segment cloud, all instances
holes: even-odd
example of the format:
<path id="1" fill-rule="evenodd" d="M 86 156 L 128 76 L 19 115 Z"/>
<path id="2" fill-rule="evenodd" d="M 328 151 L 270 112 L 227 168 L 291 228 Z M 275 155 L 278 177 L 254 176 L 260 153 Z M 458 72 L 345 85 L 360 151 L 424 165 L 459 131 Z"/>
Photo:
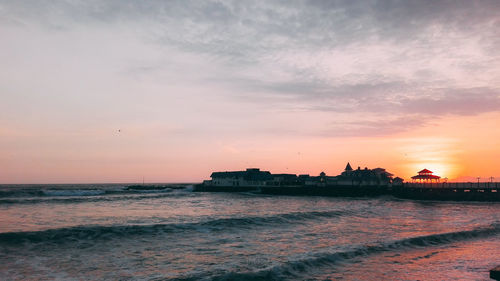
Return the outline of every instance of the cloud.
<path id="1" fill-rule="evenodd" d="M 337 122 L 333 122 L 328 125 L 326 129 L 318 134 L 325 137 L 364 137 L 368 136 L 372 137 L 385 136 L 410 130 L 414 128 L 428 123 L 428 120 L 417 115 L 411 115 L 397 118 L 382 118 L 378 120 L 347 121 Z"/>
<path id="2" fill-rule="evenodd" d="M 66 45 L 64 34 L 74 34 L 66 40 L 82 37 L 82 44 L 92 44 L 93 48 L 77 50 L 92 58 L 93 50 L 99 50 L 105 36 L 108 51 L 116 48 L 121 54 L 119 61 L 130 59 L 116 72 L 131 77 L 157 77 L 155 83 L 168 85 L 185 83 L 175 89 L 182 95 L 181 90 L 192 85 L 201 85 L 207 89 L 202 95 L 214 96 L 236 107 L 273 108 L 279 111 L 322 113 L 328 113 L 331 120 L 321 119 L 326 123 L 352 116 L 355 121 L 344 121 L 345 134 L 369 135 L 395 132 L 426 124 L 412 121 L 415 115 L 421 120 L 450 115 L 471 115 L 500 110 L 499 99 L 500 57 L 497 51 L 500 46 L 500 34 L 498 12 L 500 5 L 498 1 L 335 1 L 304 0 L 252 2 L 244 1 L 117 1 L 21 1 L 0 1 L 0 21 L 7 24 L 3 28 L 19 28 L 30 31 L 62 34 L 57 41 L 51 42 L 55 54 Z M 200 119 L 209 119 L 220 115 L 217 106 Z M 132 49 L 128 36 L 133 37 L 143 45 Z M 195 115 L 200 113 L 186 112 Z"/>
<path id="3" fill-rule="evenodd" d="M 356 104 L 349 108 L 344 108 L 340 111 L 334 106 L 318 106 L 312 109 L 314 110 L 341 112 L 343 116 L 352 116 L 352 120 L 341 119 L 341 121 L 330 123 L 324 131 L 318 134 L 331 137 L 372 136 L 384 136 L 407 131 L 431 124 L 438 118 L 452 115 L 457 116 L 471 116 L 491 112 L 496 112 L 500 111 L 500 93 L 496 90 L 481 88 L 474 88 L 472 89 L 457 89 L 453 90 L 447 89 L 436 89 L 432 91 L 437 94 L 432 97 L 420 97 L 412 99 L 405 97 L 392 100 L 386 99 L 381 95 L 378 101 L 367 102 L 363 104 Z M 364 114 L 367 118 L 359 118 L 359 114 Z"/>
<path id="4" fill-rule="evenodd" d="M 406 99 L 401 100 L 401 110 L 404 112 L 424 114 L 434 116 L 438 116 L 450 114 L 457 115 L 474 115 L 496 111 L 500 111 L 500 89 L 480 88 L 472 88 L 470 89 L 437 89 L 436 96 L 413 99 Z"/>
<path id="5" fill-rule="evenodd" d="M 496 28 L 493 24 L 498 21 L 497 12 L 500 7 L 498 1 L 367 1 L 363 2 L 345 1 L 277 1 L 255 2 L 227 1 L 126 1 L 21 1 L 2 2 L 2 18 L 30 20 L 51 26 L 67 27 L 76 24 L 121 24 L 129 22 L 155 23 L 163 27 L 153 31 L 167 40 L 187 46 L 191 45 L 199 51 L 203 45 L 209 51 L 224 53 L 244 47 L 252 49 L 275 47 L 295 46 L 324 44 L 328 47 L 351 44 L 377 37 L 381 39 L 414 40 L 423 32 L 436 25 L 447 27 L 448 31 L 474 32 L 478 30 L 495 32 Z"/>

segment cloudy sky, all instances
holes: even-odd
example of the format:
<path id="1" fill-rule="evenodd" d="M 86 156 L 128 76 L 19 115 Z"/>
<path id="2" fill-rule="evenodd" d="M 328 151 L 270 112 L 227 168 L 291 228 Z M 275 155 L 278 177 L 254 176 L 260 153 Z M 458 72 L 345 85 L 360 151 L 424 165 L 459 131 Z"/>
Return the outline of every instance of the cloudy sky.
<path id="1" fill-rule="evenodd" d="M 383 167 L 407 179 L 421 168 L 429 168 L 444 177 L 459 179 L 500 177 L 500 1 L 135 1 L 131 0 L 113 1 L 46 1 L 0 0 L 0 183 L 101 182 L 135 182 L 145 180 L 151 182 L 175 182 L 198 181 L 208 177 L 213 170 L 235 170 L 253 167 L 279 172 L 316 174 L 322 171 L 335 175 L 350 161 L 353 166 Z"/>

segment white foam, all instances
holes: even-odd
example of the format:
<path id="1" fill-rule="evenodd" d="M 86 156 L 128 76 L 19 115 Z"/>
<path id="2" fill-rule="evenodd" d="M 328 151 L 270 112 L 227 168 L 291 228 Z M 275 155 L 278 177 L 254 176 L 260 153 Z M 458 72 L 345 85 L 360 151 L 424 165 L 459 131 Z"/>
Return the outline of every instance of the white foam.
<path id="1" fill-rule="evenodd" d="M 172 192 L 172 189 L 168 188 L 164 189 L 160 189 L 156 190 L 155 189 L 145 190 L 132 190 L 136 193 L 161 193 Z"/>
<path id="2" fill-rule="evenodd" d="M 76 190 L 45 190 L 43 191 L 44 195 L 49 196 L 92 196 L 105 194 L 105 190 L 80 190 L 74 189 Z"/>

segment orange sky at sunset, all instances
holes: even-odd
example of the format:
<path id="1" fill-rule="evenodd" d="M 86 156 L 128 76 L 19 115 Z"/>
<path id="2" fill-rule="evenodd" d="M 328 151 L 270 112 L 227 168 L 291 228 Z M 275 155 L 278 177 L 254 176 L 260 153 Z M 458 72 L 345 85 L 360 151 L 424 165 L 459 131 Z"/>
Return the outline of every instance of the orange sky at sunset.
<path id="1" fill-rule="evenodd" d="M 208 177 L 212 170 L 234 170 L 256 167 L 277 172 L 320 174 L 321 170 L 333 175 L 340 174 L 348 160 L 355 167 L 386 167 L 390 172 L 407 179 L 423 168 L 427 168 L 444 177 L 454 180 L 476 181 L 476 177 L 480 176 L 483 181 L 489 181 L 489 177 L 498 175 L 497 160 L 500 156 L 499 144 L 500 132 L 492 129 L 500 116 L 499 112 L 458 119 L 450 117 L 435 121 L 425 127 L 388 136 L 365 138 L 359 137 L 332 138 L 303 136 L 299 138 L 271 137 L 266 138 L 247 136 L 243 138 L 227 138 L 224 142 L 217 138 L 202 140 L 186 140 L 189 149 L 178 154 L 172 147 L 164 147 L 162 141 L 149 134 L 150 139 L 144 139 L 144 135 L 140 130 L 120 133 L 113 132 L 111 127 L 108 132 L 102 132 L 90 142 L 84 141 L 69 144 L 65 147 L 59 144 L 66 142 L 66 134 L 79 135 L 75 131 L 59 136 L 37 136 L 39 143 L 20 154 L 6 154 L 12 158 L 9 164 L 11 173 L 6 175 L 15 179 L 27 176 L 38 178 L 45 182 L 137 182 L 142 180 L 143 175 L 148 182 L 181 181 L 200 181 Z M 81 151 L 73 151 L 74 145 L 78 145 Z M 27 135 L 18 138 L 31 138 Z M 56 148 L 59 154 L 53 153 Z M 25 158 L 31 159 L 26 163 Z M 131 149 L 138 146 L 138 150 Z"/>
<path id="2" fill-rule="evenodd" d="M 208 1 L 201 3 L 154 2 L 147 4 L 140 1 L 125 5 L 112 1 L 100 4 L 96 2 L 68 3 L 58 1 L 28 5 L 23 2 L 11 1 L 0 6 L 0 183 L 64 183 L 141 182 L 143 177 L 148 182 L 198 182 L 209 177 L 212 171 L 241 169 L 256 167 L 278 173 L 339 174 L 349 160 L 353 167 L 381 167 L 407 180 L 424 167 L 451 181 L 489 181 L 491 176 L 500 181 L 500 58 L 500 34 L 498 13 L 494 2 L 441 2 L 435 5 L 423 2 L 401 3 L 388 7 L 340 3 L 334 5 L 319 1 L 299 1 L 293 6 L 263 2 L 256 4 L 235 1 Z"/>

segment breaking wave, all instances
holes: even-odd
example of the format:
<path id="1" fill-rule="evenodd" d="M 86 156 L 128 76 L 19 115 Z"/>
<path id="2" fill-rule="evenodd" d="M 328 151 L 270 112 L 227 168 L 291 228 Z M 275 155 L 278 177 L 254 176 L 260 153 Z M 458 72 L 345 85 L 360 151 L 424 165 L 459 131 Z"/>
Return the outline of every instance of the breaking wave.
<path id="1" fill-rule="evenodd" d="M 45 196 L 93 196 L 106 194 L 106 190 L 84 190 L 74 189 L 70 189 L 68 190 L 44 190 L 42 191 Z"/>
<path id="2" fill-rule="evenodd" d="M 32 242 L 36 243 L 43 242 L 60 243 L 87 240 L 122 238 L 130 236 L 141 235 L 155 235 L 159 234 L 180 232 L 193 231 L 205 232 L 210 231 L 223 231 L 228 229 L 241 228 L 249 228 L 260 225 L 264 226 L 290 224 L 295 222 L 314 219 L 338 217 L 347 213 L 340 211 L 328 211 L 324 212 L 301 212 L 280 214 L 269 216 L 252 216 L 236 218 L 224 218 L 199 222 L 174 224 L 131 225 L 107 226 L 80 226 L 29 232 L 12 232 L 0 233 L 0 244 L 15 244 L 27 242 Z"/>
<path id="3" fill-rule="evenodd" d="M 44 196 L 43 190 L 0 190 L 0 198 L 11 197 L 23 197 L 40 196 Z"/>
<path id="4" fill-rule="evenodd" d="M 166 188 L 162 189 L 127 189 L 123 187 L 116 189 L 47 189 L 29 190 L 31 189 L 18 190 L 0 191 L 0 204 L 25 204 L 48 203 L 76 203 L 83 202 L 106 201 L 126 200 L 133 199 L 158 198 L 171 196 L 178 197 L 184 196 L 192 192 L 192 188 L 188 184 L 185 188 L 179 189 Z"/>
<path id="5" fill-rule="evenodd" d="M 365 245 L 351 250 L 340 252 L 327 252 L 315 254 L 308 258 L 288 262 L 266 268 L 259 271 L 238 273 L 239 272 L 230 272 L 213 277 L 207 277 L 212 274 L 201 274 L 197 276 L 191 276 L 176 280 L 212 280 L 216 281 L 229 280 L 284 280 L 292 278 L 298 278 L 310 271 L 323 266 L 334 266 L 339 263 L 346 262 L 361 257 L 391 251 L 409 249 L 430 246 L 436 246 L 473 239 L 497 235 L 500 234 L 500 222 L 486 227 L 477 228 L 466 231 L 453 232 L 429 235 L 409 238 L 383 243 L 376 245 Z"/>
<path id="6" fill-rule="evenodd" d="M 158 193 L 169 192 L 173 189 L 177 189 L 189 191 L 192 191 L 192 184 L 170 184 L 159 186 L 146 186 L 139 188 L 129 188 L 125 185 L 104 186 L 94 185 L 78 185 L 74 186 L 68 185 L 67 187 L 49 186 L 49 185 L 40 187 L 22 188 L 7 187 L 7 190 L 0 190 L 0 198 L 13 198 L 36 197 L 53 197 L 72 196 L 76 197 L 81 196 L 92 196 L 116 194 L 145 193 Z"/>
<path id="7" fill-rule="evenodd" d="M 58 203 L 67 204 L 76 203 L 117 201 L 126 200 L 136 200 L 153 199 L 169 197 L 179 197 L 192 196 L 192 194 L 185 192 L 177 192 L 166 191 L 162 192 L 140 192 L 131 194 L 129 193 L 116 196 L 93 196 L 71 197 L 47 197 L 25 198 L 16 198 L 0 199 L 0 205 L 5 204 L 27 204 L 50 203 Z"/>

